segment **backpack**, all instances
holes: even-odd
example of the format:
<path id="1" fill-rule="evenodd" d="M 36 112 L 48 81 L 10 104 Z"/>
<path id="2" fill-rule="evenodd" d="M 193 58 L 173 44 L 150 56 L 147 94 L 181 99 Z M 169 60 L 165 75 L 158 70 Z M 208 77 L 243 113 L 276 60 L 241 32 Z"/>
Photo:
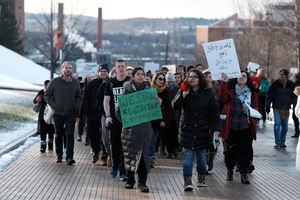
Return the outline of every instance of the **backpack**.
<path id="1" fill-rule="evenodd" d="M 260 89 L 260 93 L 266 94 L 267 93 L 270 86 L 270 84 L 267 79 L 263 79 L 260 84 L 259 91 Z"/>

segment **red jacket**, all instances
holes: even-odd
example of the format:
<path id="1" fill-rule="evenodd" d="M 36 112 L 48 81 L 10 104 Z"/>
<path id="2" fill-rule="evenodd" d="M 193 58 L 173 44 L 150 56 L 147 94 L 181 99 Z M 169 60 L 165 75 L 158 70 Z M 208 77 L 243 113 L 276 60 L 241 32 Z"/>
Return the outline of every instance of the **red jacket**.
<path id="1" fill-rule="evenodd" d="M 226 115 L 226 119 L 225 120 L 221 120 L 222 128 L 222 133 L 221 131 L 220 137 L 227 139 L 228 138 L 231 126 L 232 109 L 232 105 L 233 97 L 235 92 L 234 88 L 230 89 L 228 89 L 228 82 L 224 82 L 222 81 L 220 86 L 218 100 L 221 102 L 225 102 L 225 105 L 221 114 L 222 115 Z M 257 128 L 256 121 L 254 118 L 250 117 L 250 128 L 252 135 L 253 139 L 256 140 L 256 136 Z M 251 92 L 251 107 L 257 110 L 259 109 L 257 96 L 255 92 Z"/>

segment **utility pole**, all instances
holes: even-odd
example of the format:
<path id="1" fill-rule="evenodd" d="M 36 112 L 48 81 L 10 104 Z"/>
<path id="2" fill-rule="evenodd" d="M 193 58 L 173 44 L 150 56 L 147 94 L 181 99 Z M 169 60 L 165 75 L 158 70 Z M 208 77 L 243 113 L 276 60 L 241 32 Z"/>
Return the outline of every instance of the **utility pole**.
<path id="1" fill-rule="evenodd" d="M 181 51 L 180 53 L 181 47 L 181 25 L 179 25 L 178 40 L 178 65 L 181 64 Z"/>
<path id="2" fill-rule="evenodd" d="M 168 65 L 168 51 L 169 37 L 169 32 L 168 30 L 167 37 L 166 50 L 166 54 L 165 65 Z"/>
<path id="3" fill-rule="evenodd" d="M 50 36 L 51 40 L 51 69 L 50 71 L 51 75 L 50 76 L 52 80 L 54 76 L 54 55 L 53 40 L 53 8 L 52 10 L 53 4 L 52 6 L 53 2 L 51 0 L 51 6 L 50 21 L 50 30 L 51 38 Z"/>
<path id="4" fill-rule="evenodd" d="M 174 21 L 173 35 L 172 44 L 173 42 L 172 53 L 172 64 L 175 64 L 176 66 L 175 55 L 175 23 Z"/>

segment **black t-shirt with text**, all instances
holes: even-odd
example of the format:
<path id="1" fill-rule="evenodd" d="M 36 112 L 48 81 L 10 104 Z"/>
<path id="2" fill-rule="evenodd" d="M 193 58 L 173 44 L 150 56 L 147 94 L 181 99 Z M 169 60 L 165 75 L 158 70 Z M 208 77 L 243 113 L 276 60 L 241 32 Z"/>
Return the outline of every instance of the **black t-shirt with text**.
<path id="1" fill-rule="evenodd" d="M 118 104 L 118 100 L 117 97 L 122 95 L 124 89 L 123 86 L 124 83 L 130 80 L 130 77 L 126 76 L 126 77 L 124 80 L 120 81 L 117 80 L 117 77 L 115 77 L 108 81 L 106 85 L 105 92 L 104 96 L 109 96 L 111 97 L 110 102 L 110 113 L 112 118 L 116 119 L 115 114 L 115 109 L 116 109 Z"/>

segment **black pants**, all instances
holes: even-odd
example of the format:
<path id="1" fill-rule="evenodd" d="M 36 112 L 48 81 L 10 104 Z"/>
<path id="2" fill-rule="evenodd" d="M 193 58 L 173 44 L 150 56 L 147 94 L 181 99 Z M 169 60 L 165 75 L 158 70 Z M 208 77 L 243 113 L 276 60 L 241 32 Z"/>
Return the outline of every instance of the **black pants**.
<path id="1" fill-rule="evenodd" d="M 87 117 L 87 122 L 88 130 L 88 135 L 87 135 L 90 140 L 91 147 L 94 153 L 97 154 L 100 152 L 101 148 L 101 144 L 100 142 L 101 138 L 100 134 L 101 120 L 102 115 L 100 114 L 89 114 Z"/>
<path id="2" fill-rule="evenodd" d="M 170 126 L 170 129 L 166 129 L 164 130 L 165 138 L 166 145 L 168 153 L 173 153 L 174 150 L 177 150 L 178 146 L 178 128 L 174 119 L 173 119 Z"/>
<path id="3" fill-rule="evenodd" d="M 44 130 L 40 133 L 40 137 L 42 141 L 46 141 L 46 137 L 48 133 L 48 139 L 51 141 L 53 141 L 54 137 L 54 131 L 55 133 L 54 125 L 52 124 L 46 124 L 47 128 L 48 129 Z"/>
<path id="4" fill-rule="evenodd" d="M 293 107 L 293 112 L 292 117 L 294 122 L 295 130 L 295 135 L 299 135 L 299 121 L 298 116 L 297 118 L 295 114 L 295 110 Z"/>
<path id="5" fill-rule="evenodd" d="M 74 149 L 74 132 L 76 117 L 76 113 L 65 116 L 55 114 L 53 115 L 55 130 L 55 139 L 56 149 L 56 153 L 59 158 L 62 158 L 63 152 L 63 139 L 64 135 L 66 135 L 67 147 L 67 158 L 73 159 Z M 65 126 L 65 131 L 64 128 L 64 124 Z"/>
<path id="6" fill-rule="evenodd" d="M 266 115 L 265 106 L 266 96 L 259 96 L 259 98 L 261 102 L 260 109 L 259 109 L 263 119 L 263 121 L 266 121 Z"/>
<path id="7" fill-rule="evenodd" d="M 145 185 L 147 180 L 147 171 L 145 163 L 143 156 L 143 153 L 138 167 L 138 185 Z M 127 184 L 129 184 L 134 185 L 135 183 L 134 172 L 129 170 L 126 170 L 127 178 L 128 176 Z"/>
<path id="8" fill-rule="evenodd" d="M 119 169 L 120 173 L 120 175 L 126 174 L 126 171 L 124 167 L 124 156 L 123 152 L 121 139 L 122 125 L 117 119 L 114 119 L 113 121 L 114 125 L 112 129 L 111 130 L 111 139 L 112 155 L 113 163 L 112 168 L 116 170 Z"/>
<path id="9" fill-rule="evenodd" d="M 252 144 L 253 138 L 249 127 L 248 129 L 240 130 L 234 130 L 230 129 L 230 133 L 229 134 L 228 139 L 225 140 L 226 146 L 225 159 L 225 163 L 228 171 L 233 170 L 236 164 L 236 160 L 238 161 L 239 165 L 240 172 L 243 173 L 248 171 L 250 162 L 253 156 L 253 151 Z"/>

